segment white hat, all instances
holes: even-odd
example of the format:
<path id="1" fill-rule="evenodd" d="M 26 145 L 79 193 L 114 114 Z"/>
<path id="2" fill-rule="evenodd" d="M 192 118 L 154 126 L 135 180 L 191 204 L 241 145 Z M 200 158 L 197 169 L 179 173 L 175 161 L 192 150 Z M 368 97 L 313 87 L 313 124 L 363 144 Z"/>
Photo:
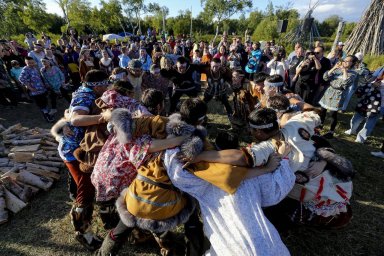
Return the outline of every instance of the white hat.
<path id="1" fill-rule="evenodd" d="M 340 41 L 338 42 L 338 46 L 344 46 L 344 43 Z"/>
<path id="2" fill-rule="evenodd" d="M 364 57 L 363 53 L 359 52 L 355 54 L 355 57 L 361 62 L 362 62 Z"/>

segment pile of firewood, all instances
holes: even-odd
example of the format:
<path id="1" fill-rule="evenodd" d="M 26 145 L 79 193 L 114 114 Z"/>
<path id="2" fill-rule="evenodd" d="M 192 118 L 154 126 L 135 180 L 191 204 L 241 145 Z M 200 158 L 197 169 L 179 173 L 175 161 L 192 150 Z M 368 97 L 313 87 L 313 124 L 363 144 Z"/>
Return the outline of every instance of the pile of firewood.
<path id="1" fill-rule="evenodd" d="M 25 208 L 33 196 L 41 190 L 46 191 L 52 186 L 54 181 L 60 178 L 59 170 L 64 165 L 59 156 L 57 150 L 58 144 L 50 134 L 49 130 L 38 128 L 31 129 L 24 127 L 20 124 L 14 125 L 6 129 L 0 124 L 0 224 L 7 222 L 8 218 L 8 211 L 16 213 Z"/>

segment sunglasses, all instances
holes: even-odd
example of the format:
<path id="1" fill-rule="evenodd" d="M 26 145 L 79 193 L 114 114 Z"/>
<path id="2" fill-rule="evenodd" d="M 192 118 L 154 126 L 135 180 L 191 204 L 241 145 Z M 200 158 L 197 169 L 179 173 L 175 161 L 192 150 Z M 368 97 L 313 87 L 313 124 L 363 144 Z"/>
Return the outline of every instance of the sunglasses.
<path id="1" fill-rule="evenodd" d="M 313 52 L 316 54 L 320 54 L 320 52 Z"/>

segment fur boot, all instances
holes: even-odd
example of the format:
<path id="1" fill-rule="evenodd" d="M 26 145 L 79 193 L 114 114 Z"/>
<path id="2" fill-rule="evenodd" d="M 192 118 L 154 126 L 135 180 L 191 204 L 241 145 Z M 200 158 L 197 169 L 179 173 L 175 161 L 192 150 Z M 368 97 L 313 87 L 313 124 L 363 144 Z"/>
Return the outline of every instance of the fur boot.
<path id="1" fill-rule="evenodd" d="M 109 232 L 104 239 L 102 244 L 100 248 L 97 252 L 96 255 L 99 256 L 113 256 L 117 255 L 117 253 L 122 245 L 122 243 L 114 240 L 111 237 L 111 233 Z"/>
<path id="2" fill-rule="evenodd" d="M 346 181 L 351 181 L 353 177 L 354 177 L 356 172 L 353 168 L 351 161 L 350 161 L 344 157 L 337 154 L 335 152 L 332 148 L 319 148 L 316 152 L 319 158 L 326 161 L 328 164 L 327 169 L 329 169 L 330 173 L 334 176 L 343 181 L 348 182 Z"/>

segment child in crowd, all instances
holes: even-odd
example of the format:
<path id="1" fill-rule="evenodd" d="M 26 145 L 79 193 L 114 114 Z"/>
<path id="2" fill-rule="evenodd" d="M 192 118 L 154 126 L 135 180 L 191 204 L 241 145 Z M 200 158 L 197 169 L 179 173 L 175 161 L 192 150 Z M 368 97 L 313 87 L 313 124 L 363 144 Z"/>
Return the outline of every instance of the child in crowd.
<path id="1" fill-rule="evenodd" d="M 54 120 L 53 118 L 49 113 L 47 95 L 47 87 L 42 79 L 39 71 L 36 66 L 36 63 L 32 57 L 26 57 L 25 61 L 27 65 L 23 68 L 19 78 L 20 83 L 25 86 L 28 90 L 30 94 L 31 98 L 33 98 L 36 104 L 40 109 L 46 121 L 51 122 Z"/>
<path id="2" fill-rule="evenodd" d="M 23 68 L 21 67 L 19 62 L 16 60 L 12 60 L 11 63 L 12 69 L 11 67 L 10 74 L 11 78 L 13 79 L 21 91 L 22 93 L 21 97 L 26 99 L 27 102 L 32 102 L 29 95 L 28 94 L 26 87 L 22 86 L 19 81 L 20 75 L 22 71 Z"/>
<path id="3" fill-rule="evenodd" d="M 53 66 L 51 61 L 47 58 L 43 58 L 42 60 L 43 68 L 41 69 L 41 73 L 42 77 L 44 80 L 45 84 L 49 86 L 49 95 L 51 102 L 51 107 L 52 107 L 49 113 L 49 115 L 53 116 L 57 111 L 57 97 L 61 97 L 62 95 L 61 93 L 62 87 L 65 83 L 65 79 L 64 75 L 61 71 L 57 66 Z M 70 98 L 67 93 L 66 96 L 67 101 L 70 102 Z"/>

